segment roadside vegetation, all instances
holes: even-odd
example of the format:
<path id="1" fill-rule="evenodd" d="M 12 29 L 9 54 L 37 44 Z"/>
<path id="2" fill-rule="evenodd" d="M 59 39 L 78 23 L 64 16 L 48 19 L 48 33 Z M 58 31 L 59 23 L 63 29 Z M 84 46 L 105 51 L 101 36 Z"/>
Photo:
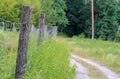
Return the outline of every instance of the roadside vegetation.
<path id="1" fill-rule="evenodd" d="M 70 68 L 69 57 L 70 59 L 70 51 L 66 43 L 62 42 L 59 42 L 52 39 L 46 39 L 46 40 L 42 45 L 38 46 L 37 40 L 32 37 L 32 38 L 29 39 L 28 58 L 27 56 L 28 61 L 27 62 L 27 66 L 25 75 L 25 79 L 62 79 L 74 79 L 75 77 L 75 73 L 74 68 Z M 5 31 L 0 30 L 0 78 L 3 79 L 13 79 L 14 77 L 15 68 L 16 62 L 17 44 L 18 44 L 18 33 L 14 31 L 15 32 L 11 32 Z"/>

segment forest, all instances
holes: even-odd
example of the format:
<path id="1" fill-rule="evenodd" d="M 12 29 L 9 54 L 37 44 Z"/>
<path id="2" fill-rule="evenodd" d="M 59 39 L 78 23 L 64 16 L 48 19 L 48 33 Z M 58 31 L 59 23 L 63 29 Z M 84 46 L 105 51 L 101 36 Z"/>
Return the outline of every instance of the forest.
<path id="1" fill-rule="evenodd" d="M 4 0 L 6 1 L 1 1 L 0 4 L 1 5 L 0 14 L 1 18 L 15 22 L 20 22 L 20 18 L 21 14 L 22 5 L 29 5 L 33 8 L 32 23 L 33 24 L 37 27 L 38 27 L 38 23 L 37 25 L 39 19 L 38 15 L 43 12 L 46 13 L 46 25 L 51 26 L 58 26 L 59 28 L 59 32 L 65 33 L 67 36 L 71 37 L 75 35 L 77 35 L 77 36 L 82 34 L 83 35 L 87 38 L 91 38 L 91 4 L 90 0 L 52 0 L 31 0 L 33 1 L 25 0 Z M 117 33 L 120 22 L 120 4 L 119 0 L 94 0 L 94 9 L 95 29 L 95 37 L 96 39 L 109 40 L 114 40 L 116 37 L 116 33 Z M 34 5 L 33 3 L 34 1 Z M 12 5 L 9 5 L 10 4 Z"/>

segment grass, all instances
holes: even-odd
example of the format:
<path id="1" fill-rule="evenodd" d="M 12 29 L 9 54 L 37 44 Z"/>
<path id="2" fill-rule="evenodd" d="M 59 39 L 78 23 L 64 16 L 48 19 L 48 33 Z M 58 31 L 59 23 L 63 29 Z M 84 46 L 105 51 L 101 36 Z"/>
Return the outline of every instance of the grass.
<path id="1" fill-rule="evenodd" d="M 56 41 L 52 39 L 49 39 L 45 40 L 43 44 L 39 46 L 38 45 L 38 41 L 35 39 L 32 38 L 38 38 L 36 37 L 31 37 L 29 40 L 28 54 L 27 57 L 28 61 L 27 62 L 26 72 L 24 78 L 27 79 L 74 79 L 75 77 L 75 70 L 74 68 L 70 68 L 69 63 L 70 54 L 70 50 L 65 42 Z M 7 32 L 0 30 L 0 79 L 13 79 L 14 77 L 16 61 L 16 57 L 18 42 L 18 33 L 16 32 Z"/>
<path id="2" fill-rule="evenodd" d="M 92 79 L 108 79 L 101 71 L 94 67 L 82 61 L 75 58 L 74 58 L 77 62 L 81 63 L 83 66 L 87 68 L 89 77 Z"/>
<path id="3" fill-rule="evenodd" d="M 69 44 L 71 47 L 71 51 L 76 54 L 82 57 L 90 59 L 99 63 L 108 67 L 117 73 L 120 74 L 120 67 L 119 69 L 120 65 L 120 44 L 118 43 L 113 42 L 109 41 L 94 40 L 81 38 L 77 37 L 73 37 L 73 38 L 66 39 Z"/>
<path id="4" fill-rule="evenodd" d="M 15 68 L 15 63 L 17 48 L 17 38 L 18 36 L 16 32 L 12 32 L 14 33 L 0 30 L 0 41 L 1 45 L 0 50 L 0 78 L 3 79 L 13 79 Z"/>

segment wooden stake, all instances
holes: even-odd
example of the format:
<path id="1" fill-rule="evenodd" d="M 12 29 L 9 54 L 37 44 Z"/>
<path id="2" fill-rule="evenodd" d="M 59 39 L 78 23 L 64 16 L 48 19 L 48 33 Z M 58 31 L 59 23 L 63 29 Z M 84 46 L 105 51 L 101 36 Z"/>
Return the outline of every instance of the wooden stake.
<path id="1" fill-rule="evenodd" d="M 16 63 L 16 64 L 15 79 L 23 79 L 24 73 L 25 73 L 25 69 L 27 61 L 27 57 L 28 43 L 29 36 L 30 22 L 31 12 L 32 12 L 30 7 L 28 6 L 23 6 L 22 16 L 21 27 L 19 36 L 18 51 Z"/>
<path id="2" fill-rule="evenodd" d="M 39 24 L 39 30 L 40 28 L 39 32 L 40 36 L 39 37 L 39 43 L 40 45 L 43 41 L 46 35 L 47 31 L 47 27 L 45 25 L 45 13 L 42 13 L 40 17 Z"/>

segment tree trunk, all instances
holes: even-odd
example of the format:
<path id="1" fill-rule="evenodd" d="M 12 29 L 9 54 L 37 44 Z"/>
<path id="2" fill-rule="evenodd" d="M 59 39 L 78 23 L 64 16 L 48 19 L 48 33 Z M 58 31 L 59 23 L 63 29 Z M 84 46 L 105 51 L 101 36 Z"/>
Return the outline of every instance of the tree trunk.
<path id="1" fill-rule="evenodd" d="M 30 7 L 27 6 L 23 6 L 22 16 L 21 27 L 19 36 L 18 51 L 16 63 L 16 64 L 15 79 L 23 79 L 24 73 L 25 73 L 25 69 L 27 61 L 27 54 L 28 44 L 29 34 L 30 24 L 30 20 L 31 12 L 32 12 Z"/>
<path id="2" fill-rule="evenodd" d="M 92 22 L 92 40 L 94 40 L 94 0 L 91 0 L 91 10 Z"/>

